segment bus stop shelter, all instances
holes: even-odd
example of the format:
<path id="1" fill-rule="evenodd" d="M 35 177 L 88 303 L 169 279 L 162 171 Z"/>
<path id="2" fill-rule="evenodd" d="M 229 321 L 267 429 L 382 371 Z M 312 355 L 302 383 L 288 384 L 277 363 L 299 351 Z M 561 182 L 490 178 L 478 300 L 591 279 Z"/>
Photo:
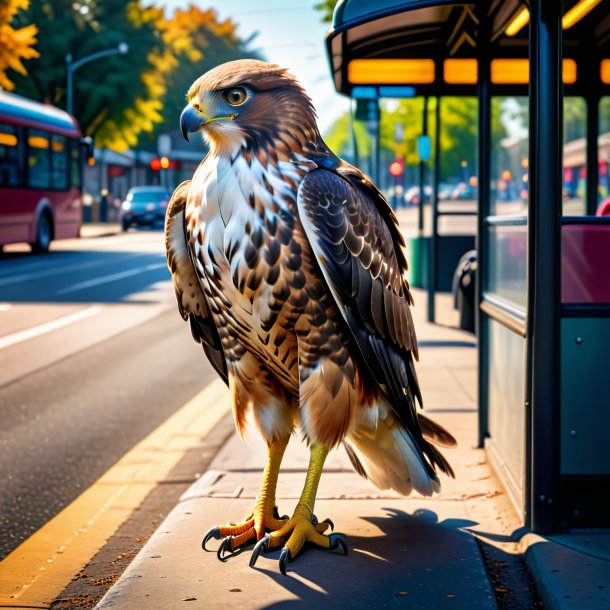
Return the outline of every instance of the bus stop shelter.
<path id="1" fill-rule="evenodd" d="M 525 525 L 540 533 L 556 533 L 577 528 L 610 527 L 610 452 L 607 438 L 610 427 L 610 388 L 606 377 L 610 340 L 610 218 L 594 216 L 608 183 L 608 156 L 605 145 L 610 127 L 599 109 L 610 107 L 610 3 L 596 0 L 530 0 L 500 0 L 459 3 L 448 0 L 343 0 L 337 5 L 326 45 L 336 90 L 353 98 L 376 99 L 405 95 L 436 98 L 436 135 L 431 207 L 433 219 L 425 271 L 432 300 L 439 276 L 448 263 L 439 246 L 439 144 L 442 99 L 448 96 L 475 96 L 478 102 L 476 311 L 479 357 L 479 438 Z M 522 101 L 528 129 L 498 147 L 491 144 L 496 99 L 511 96 Z M 564 110 L 568 97 L 583 108 L 582 137 L 564 145 Z M 580 194 L 581 204 L 569 198 Z"/>

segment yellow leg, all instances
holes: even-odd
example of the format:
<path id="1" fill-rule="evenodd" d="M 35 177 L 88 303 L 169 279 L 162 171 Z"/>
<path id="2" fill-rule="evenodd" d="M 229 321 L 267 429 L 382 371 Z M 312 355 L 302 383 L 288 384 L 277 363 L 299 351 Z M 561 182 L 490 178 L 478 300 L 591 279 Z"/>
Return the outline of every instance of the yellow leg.
<path id="1" fill-rule="evenodd" d="M 266 531 L 274 531 L 280 529 L 286 521 L 277 516 L 275 508 L 275 499 L 278 476 L 281 462 L 290 437 L 272 442 L 268 446 L 268 457 L 263 476 L 262 484 L 253 509 L 243 521 L 235 524 L 215 527 L 208 531 L 203 540 L 202 547 L 206 550 L 206 544 L 211 538 L 223 539 L 217 552 L 219 559 L 226 559 L 225 554 L 229 554 L 245 544 L 262 538 Z"/>
<path id="2" fill-rule="evenodd" d="M 250 563 L 250 567 L 254 565 L 261 551 L 267 551 L 284 545 L 280 558 L 280 569 L 285 575 L 287 562 L 295 557 L 307 542 L 326 549 L 333 549 L 340 548 L 347 554 L 347 545 L 343 534 L 332 534 L 328 536 L 323 534 L 332 523 L 328 521 L 317 523 L 313 517 L 313 513 L 316 495 L 324 463 L 329 450 L 321 444 L 312 444 L 310 448 L 310 461 L 303 490 L 292 517 L 277 530 L 272 532 L 259 541 L 254 550 Z"/>

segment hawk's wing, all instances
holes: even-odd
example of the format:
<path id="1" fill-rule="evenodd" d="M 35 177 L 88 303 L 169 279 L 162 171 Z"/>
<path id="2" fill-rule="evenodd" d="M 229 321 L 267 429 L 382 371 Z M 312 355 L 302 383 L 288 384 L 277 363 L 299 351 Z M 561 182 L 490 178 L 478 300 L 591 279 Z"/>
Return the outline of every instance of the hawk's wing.
<path id="1" fill-rule="evenodd" d="M 192 258 L 192 253 L 186 240 L 185 221 L 185 207 L 191 181 L 185 181 L 176 188 L 169 202 L 166 217 L 165 235 L 168 266 L 171 272 L 179 310 L 184 320 L 189 320 L 193 337 L 197 342 L 201 344 L 211 364 L 227 384 L 228 382 L 226 361 L 218 332 L 213 322 L 207 300 L 201 288 L 200 284 Z"/>
<path id="2" fill-rule="evenodd" d="M 389 397 L 397 416 L 418 441 L 422 436 L 415 409 L 414 394 L 422 402 L 412 356 L 417 357 L 417 343 L 409 305 L 413 302 L 404 275 L 407 264 L 400 247 L 403 243 L 393 212 L 379 191 L 356 169 L 343 166 L 337 170 L 319 168 L 309 172 L 302 181 L 298 193 L 298 208 L 301 221 L 326 281 L 360 351 L 374 378 L 382 390 Z"/>

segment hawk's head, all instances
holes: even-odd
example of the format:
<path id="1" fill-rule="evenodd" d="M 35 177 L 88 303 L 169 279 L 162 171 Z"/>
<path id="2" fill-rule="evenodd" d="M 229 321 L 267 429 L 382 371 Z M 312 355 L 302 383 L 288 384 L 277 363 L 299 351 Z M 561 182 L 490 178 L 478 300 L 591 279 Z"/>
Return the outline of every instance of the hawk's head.
<path id="1" fill-rule="evenodd" d="M 180 120 L 181 130 L 187 141 L 189 133 L 201 131 L 214 154 L 231 154 L 245 145 L 252 150 L 262 147 L 286 146 L 296 148 L 319 137 L 314 110 L 310 99 L 299 82 L 284 68 L 258 60 L 238 60 L 223 64 L 209 71 L 194 82 L 187 93 L 188 104 L 183 111 Z"/>

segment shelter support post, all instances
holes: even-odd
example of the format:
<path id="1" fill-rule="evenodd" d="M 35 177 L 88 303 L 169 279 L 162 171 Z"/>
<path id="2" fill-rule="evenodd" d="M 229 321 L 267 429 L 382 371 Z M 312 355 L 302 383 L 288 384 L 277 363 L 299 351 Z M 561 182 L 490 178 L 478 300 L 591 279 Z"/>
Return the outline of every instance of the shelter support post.
<path id="1" fill-rule="evenodd" d="M 484 319 L 485 315 L 481 308 L 481 304 L 483 300 L 484 278 L 487 262 L 487 232 L 486 219 L 490 214 L 491 158 L 490 152 L 491 148 L 491 98 L 489 82 L 489 62 L 482 53 L 479 61 L 478 74 L 478 108 L 479 112 L 478 137 L 478 200 L 476 246 L 477 256 L 477 270 L 475 276 L 475 328 L 478 345 L 478 373 L 479 436 L 478 434 L 479 447 L 483 447 L 488 431 L 488 380 L 489 350 L 487 333 Z M 480 27 L 488 27 L 487 20 Z"/>
<path id="2" fill-rule="evenodd" d="M 437 273 L 438 259 L 438 187 L 440 180 L 440 141 L 441 119 L 441 97 L 437 96 L 436 100 L 435 117 L 434 162 L 434 166 L 431 208 L 432 206 L 432 221 L 431 234 L 429 242 L 428 261 L 428 292 L 427 315 L 428 322 L 435 323 L 435 296 L 437 285 L 438 271 Z M 423 205 L 423 196 L 421 199 L 420 205 Z"/>
<path id="3" fill-rule="evenodd" d="M 529 436 L 531 440 L 531 461 L 526 467 L 526 482 L 530 487 L 531 500 L 528 512 L 530 528 L 541 534 L 557 531 L 556 512 L 559 471 L 560 374 L 561 250 L 562 177 L 562 2 L 555 0 L 533 0 L 530 4 L 529 65 L 530 140 L 529 145 L 530 180 L 528 218 L 527 311 L 527 387 L 532 394 L 525 399 L 530 405 Z"/>

